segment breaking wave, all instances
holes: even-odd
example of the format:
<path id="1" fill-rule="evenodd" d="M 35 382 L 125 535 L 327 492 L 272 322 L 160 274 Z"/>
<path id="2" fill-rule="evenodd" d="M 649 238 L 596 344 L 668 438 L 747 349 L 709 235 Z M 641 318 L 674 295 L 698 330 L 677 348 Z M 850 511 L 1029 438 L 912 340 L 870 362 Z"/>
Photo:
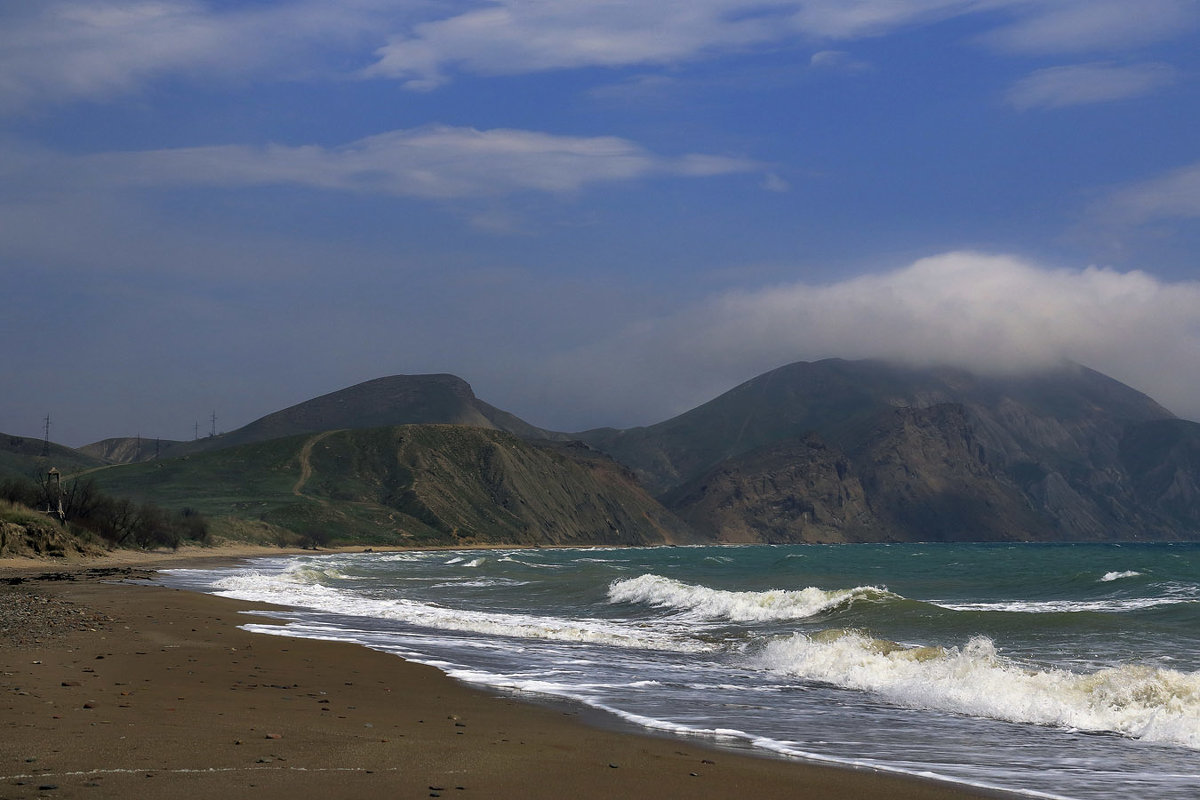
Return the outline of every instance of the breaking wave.
<path id="1" fill-rule="evenodd" d="M 580 642 L 621 647 L 683 652 L 702 652 L 712 650 L 714 646 L 694 639 L 612 621 L 576 619 L 460 609 L 406 599 L 369 597 L 324 585 L 318 575 L 322 570 L 305 567 L 278 573 L 263 573 L 251 570 L 217 580 L 211 585 L 216 594 L 249 601 L 266 602 L 339 614 L 393 620 L 434 629 L 531 639 Z"/>
<path id="2" fill-rule="evenodd" d="M 834 684 L 841 687 L 872 692 L 900 705 L 1002 720 L 1096 732 L 1106 732 L 1200 749 L 1200 674 L 1131 664 L 1085 673 L 1021 663 L 998 654 L 991 639 L 975 636 L 960 648 L 912 647 L 873 638 L 855 630 L 830 630 L 811 636 L 797 634 L 771 641 L 755 658 L 756 666 L 778 673 Z"/>
<path id="3" fill-rule="evenodd" d="M 743 622 L 757 622 L 802 619 L 861 600 L 899 599 L 899 596 L 880 588 L 867 586 L 843 590 L 825 590 L 813 587 L 796 590 L 730 591 L 689 584 L 655 574 L 644 574 L 636 578 L 617 581 L 611 584 L 608 591 L 609 602 L 637 603 L 687 612 L 699 618 Z"/>

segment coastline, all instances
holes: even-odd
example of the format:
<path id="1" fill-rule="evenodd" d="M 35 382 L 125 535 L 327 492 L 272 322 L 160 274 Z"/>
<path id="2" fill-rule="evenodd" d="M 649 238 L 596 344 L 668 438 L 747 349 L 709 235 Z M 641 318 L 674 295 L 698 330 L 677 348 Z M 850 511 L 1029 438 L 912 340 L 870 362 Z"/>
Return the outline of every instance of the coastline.
<path id="1" fill-rule="evenodd" d="M 0 562 L 0 577 L 23 580 L 0 591 L 41 598 L 83 612 L 67 629 L 45 633 L 39 641 L 2 641 L 0 669 L 7 710 L 0 750 L 0 797 L 96 797 L 130 793 L 147 797 L 195 798 L 249 792 L 264 799 L 322 792 L 337 797 L 358 797 L 375 792 L 404 797 L 607 797 L 651 794 L 666 798 L 788 797 L 839 798 L 885 797 L 918 800 L 1010 796 L 959 785 L 725 750 L 699 741 L 653 735 L 588 723 L 579 712 L 527 702 L 460 684 L 435 669 L 352 644 L 259 635 L 240 630 L 248 611 L 271 607 L 153 585 L 112 582 L 151 575 L 150 570 L 170 566 L 210 566 L 254 556 L 288 554 L 276 548 L 219 548 L 191 553 L 139 554 L 69 564 Z M 40 573 L 58 574 L 58 580 L 38 580 Z"/>

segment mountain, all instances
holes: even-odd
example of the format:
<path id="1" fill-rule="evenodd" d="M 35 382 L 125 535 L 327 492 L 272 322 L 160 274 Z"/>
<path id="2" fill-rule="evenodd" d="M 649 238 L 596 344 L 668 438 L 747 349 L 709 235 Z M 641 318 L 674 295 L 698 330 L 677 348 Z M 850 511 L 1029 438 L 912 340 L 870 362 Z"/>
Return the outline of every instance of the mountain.
<path id="1" fill-rule="evenodd" d="M 114 461 L 135 462 L 90 473 L 109 492 L 309 536 L 398 543 L 646 544 L 667 542 L 1094 541 L 1200 539 L 1200 424 L 1176 418 L 1149 397 L 1107 376 L 1071 362 L 1019 375 L 983 375 L 963 369 L 834 359 L 792 364 L 761 375 L 684 414 L 651 426 L 626 430 L 598 429 L 569 436 L 538 428 L 479 400 L 465 381 L 450 375 L 391 376 L 352 386 L 266 416 L 233 432 L 188 443 L 116 438 L 76 451 L 51 445 L 54 463 L 38 457 L 42 441 L 0 437 L 0 474 L 36 475 L 55 465 L 66 474 Z"/>
<path id="2" fill-rule="evenodd" d="M 1132 479 L 1134 491 L 1141 502 L 1159 508 L 1182 528 L 1200 532 L 1200 424 L 1184 420 L 1175 419 L 1154 421 L 1133 427 L 1121 441 L 1119 458 Z"/>
<path id="3" fill-rule="evenodd" d="M 280 438 L 163 461 L 114 467 L 95 474 L 100 488 L 109 494 L 150 500 L 170 508 L 190 507 L 211 516 L 256 520 L 321 542 L 328 538 L 350 541 L 421 545 L 502 543 L 539 545 L 660 544 L 694 540 L 688 528 L 648 495 L 627 470 L 581 445 L 555 442 L 531 443 L 504 431 L 461 425 L 408 425 L 366 429 L 340 430 Z"/>
<path id="4" fill-rule="evenodd" d="M 1195 538 L 1200 535 L 1200 481 L 1197 424 L 1179 420 L 1147 396 L 1097 372 L 1073 363 L 1018 376 L 986 376 L 951 368 L 914 368 L 884 362 L 831 360 L 788 365 L 753 379 L 691 411 L 653 426 L 626 430 L 598 429 L 577 436 L 631 468 L 665 504 L 704 535 L 726 541 L 1106 540 Z"/>
<path id="5" fill-rule="evenodd" d="M 453 424 L 505 431 L 527 439 L 566 439 L 564 435 L 536 427 L 477 398 L 468 382 L 449 374 L 397 375 L 371 380 L 315 398 L 267 415 L 231 432 L 187 442 L 166 442 L 166 447 L 160 446 L 160 457 L 175 457 L 300 434 L 347 428 L 368 428 L 412 424 Z M 125 437 L 89 444 L 81 450 L 117 463 L 153 460 L 155 441 Z"/>

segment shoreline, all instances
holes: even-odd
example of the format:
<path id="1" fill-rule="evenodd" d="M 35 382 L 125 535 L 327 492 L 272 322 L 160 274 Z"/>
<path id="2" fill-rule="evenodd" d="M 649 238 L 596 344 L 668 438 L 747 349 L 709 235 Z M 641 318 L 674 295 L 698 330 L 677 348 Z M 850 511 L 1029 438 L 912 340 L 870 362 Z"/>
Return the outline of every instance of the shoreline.
<path id="1" fill-rule="evenodd" d="M 154 568 L 212 566 L 256 556 L 292 554 L 276 548 L 215 548 L 203 554 L 154 554 L 118 565 L 108 558 L 65 565 L 0 563 L 0 577 L 21 581 L 0 591 L 25 594 L 90 614 L 82 625 L 24 644 L 3 641 L 0 668 L 7 709 L 0 749 L 0 797 L 97 797 L 132 792 L 137 796 L 191 798 L 252 791 L 257 798 L 287 798 L 321 792 L 337 797 L 359 797 L 374 791 L 405 797 L 558 797 L 601 798 L 650 794 L 668 798 L 788 797 L 941 800 L 1016 795 L 882 771 L 814 763 L 650 731 L 633 731 L 631 723 L 597 721 L 591 710 L 520 698 L 458 683 L 436 669 L 353 644 L 250 633 L 239 629 L 248 612 L 282 609 L 150 584 L 114 583 L 112 579 L 148 577 Z M 55 580 L 38 580 L 39 573 L 53 573 Z M 254 621 L 279 624 L 267 615 Z"/>

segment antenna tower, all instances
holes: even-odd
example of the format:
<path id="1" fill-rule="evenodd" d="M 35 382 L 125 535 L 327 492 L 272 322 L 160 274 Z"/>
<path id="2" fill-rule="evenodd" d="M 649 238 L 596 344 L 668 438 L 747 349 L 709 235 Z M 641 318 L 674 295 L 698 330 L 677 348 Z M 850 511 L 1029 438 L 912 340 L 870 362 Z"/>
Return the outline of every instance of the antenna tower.
<path id="1" fill-rule="evenodd" d="M 44 441 L 41 455 L 44 457 L 48 457 L 49 453 L 49 436 L 51 421 L 50 415 L 48 413 L 44 419 Z"/>
<path id="2" fill-rule="evenodd" d="M 214 410 L 211 414 L 211 421 L 210 438 L 215 437 L 217 432 L 216 427 L 216 415 Z"/>

